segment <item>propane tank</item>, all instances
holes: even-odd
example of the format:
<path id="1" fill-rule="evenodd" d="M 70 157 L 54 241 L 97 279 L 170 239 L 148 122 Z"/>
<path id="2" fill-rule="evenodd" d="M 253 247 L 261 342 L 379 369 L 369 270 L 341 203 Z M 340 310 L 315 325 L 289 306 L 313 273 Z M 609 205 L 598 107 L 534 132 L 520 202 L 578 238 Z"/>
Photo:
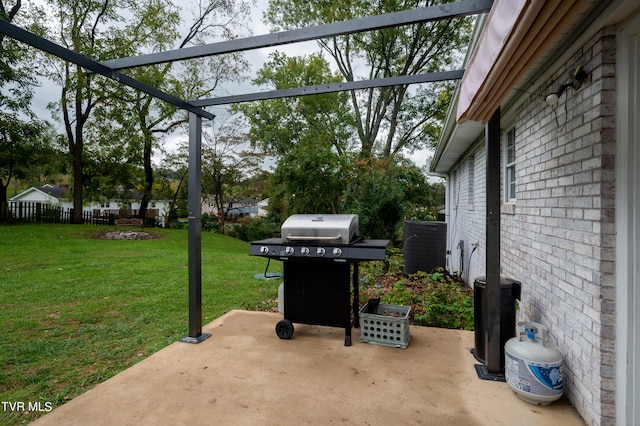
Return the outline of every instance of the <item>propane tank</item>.
<path id="1" fill-rule="evenodd" d="M 284 315 L 284 283 L 281 283 L 278 288 L 278 312 Z"/>
<path id="2" fill-rule="evenodd" d="M 505 346 L 505 377 L 507 382 L 520 398 L 529 403 L 539 405 L 547 405 L 561 397 L 563 393 L 562 364 L 562 353 L 549 342 L 547 328 L 539 323 L 531 322 L 519 322 L 518 326 L 524 326 L 524 331 L 517 336 L 508 340 Z"/>

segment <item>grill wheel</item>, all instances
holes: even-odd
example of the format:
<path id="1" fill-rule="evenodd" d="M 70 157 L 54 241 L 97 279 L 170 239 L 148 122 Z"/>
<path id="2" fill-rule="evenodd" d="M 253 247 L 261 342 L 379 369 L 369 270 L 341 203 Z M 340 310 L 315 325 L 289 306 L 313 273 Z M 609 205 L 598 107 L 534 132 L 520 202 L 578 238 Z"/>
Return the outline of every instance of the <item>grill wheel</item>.
<path id="1" fill-rule="evenodd" d="M 276 325 L 275 330 L 279 338 L 284 339 L 290 339 L 294 332 L 294 327 L 291 321 L 287 319 L 284 319 L 279 321 Z"/>

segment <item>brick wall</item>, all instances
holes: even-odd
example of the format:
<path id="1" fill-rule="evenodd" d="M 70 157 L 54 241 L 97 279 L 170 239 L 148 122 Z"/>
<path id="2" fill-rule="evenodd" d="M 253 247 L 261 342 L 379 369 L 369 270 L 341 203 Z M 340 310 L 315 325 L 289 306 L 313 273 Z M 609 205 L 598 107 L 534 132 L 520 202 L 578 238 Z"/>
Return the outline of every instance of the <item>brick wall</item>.
<path id="1" fill-rule="evenodd" d="M 589 424 L 615 424 L 615 372 L 614 251 L 615 228 L 614 219 L 615 193 L 615 30 L 602 31 L 580 49 L 567 63 L 560 66 L 548 84 L 546 94 L 564 81 L 577 64 L 581 64 L 590 74 L 578 91 L 568 88 L 554 108 L 533 99 L 521 106 L 518 111 L 516 128 L 517 182 L 517 201 L 512 215 L 503 215 L 503 246 L 510 248 L 503 251 L 503 267 L 507 275 L 512 275 L 523 282 L 522 316 L 527 319 L 540 322 L 550 327 L 555 343 L 565 356 L 565 380 L 566 394 Z"/>
<path id="2" fill-rule="evenodd" d="M 516 202 L 502 204 L 501 274 L 521 281 L 523 286 L 520 320 L 537 321 L 549 327 L 553 343 L 564 353 L 565 393 L 588 424 L 615 424 L 615 288 L 614 284 L 615 198 L 615 30 L 607 27 L 582 46 L 566 64 L 558 64 L 552 77 L 542 85 L 539 94 L 545 95 L 556 90 L 578 63 L 589 73 L 580 90 L 567 89 L 555 107 L 547 106 L 542 96 L 531 96 L 516 108 Z M 456 249 L 460 239 L 465 241 L 464 267 L 469 269 L 468 258 L 473 241 L 481 243 L 471 262 L 470 281 L 484 273 L 485 251 L 485 172 L 484 141 L 474 146 L 456 166 L 456 180 L 450 179 L 450 192 L 458 197 L 449 201 L 448 209 L 450 228 L 450 271 L 460 271 L 460 251 Z M 470 159 L 474 161 L 474 187 L 468 185 Z"/>

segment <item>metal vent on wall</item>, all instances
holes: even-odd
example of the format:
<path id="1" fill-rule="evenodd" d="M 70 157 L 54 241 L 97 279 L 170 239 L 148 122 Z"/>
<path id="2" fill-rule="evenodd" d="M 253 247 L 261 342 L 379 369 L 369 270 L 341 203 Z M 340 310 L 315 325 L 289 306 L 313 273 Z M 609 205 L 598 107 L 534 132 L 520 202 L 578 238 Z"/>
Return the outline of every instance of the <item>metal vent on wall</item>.
<path id="1" fill-rule="evenodd" d="M 403 275 L 409 275 L 421 271 L 429 273 L 440 267 L 444 268 L 446 265 L 446 241 L 447 231 L 446 222 L 414 221 L 406 221 L 404 224 L 404 262 Z"/>

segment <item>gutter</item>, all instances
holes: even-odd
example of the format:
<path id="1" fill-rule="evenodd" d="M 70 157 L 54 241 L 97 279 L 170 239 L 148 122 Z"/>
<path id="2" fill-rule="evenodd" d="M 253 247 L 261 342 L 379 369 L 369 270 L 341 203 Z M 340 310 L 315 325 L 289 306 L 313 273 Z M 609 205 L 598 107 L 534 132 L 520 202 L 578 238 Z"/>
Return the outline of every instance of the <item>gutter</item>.
<path id="1" fill-rule="evenodd" d="M 458 125 L 455 115 L 457 108 L 461 84 L 461 80 L 458 80 L 445 120 L 444 125 L 435 149 L 434 155 L 429 168 L 429 173 L 441 177 L 447 177 L 448 175 L 441 175 L 435 171 L 440 160 L 447 149 L 451 141 L 451 137 L 455 129 Z M 479 39 L 488 17 L 488 14 L 478 15 L 470 43 L 463 62 L 464 67 L 467 66 L 477 45 Z"/>

